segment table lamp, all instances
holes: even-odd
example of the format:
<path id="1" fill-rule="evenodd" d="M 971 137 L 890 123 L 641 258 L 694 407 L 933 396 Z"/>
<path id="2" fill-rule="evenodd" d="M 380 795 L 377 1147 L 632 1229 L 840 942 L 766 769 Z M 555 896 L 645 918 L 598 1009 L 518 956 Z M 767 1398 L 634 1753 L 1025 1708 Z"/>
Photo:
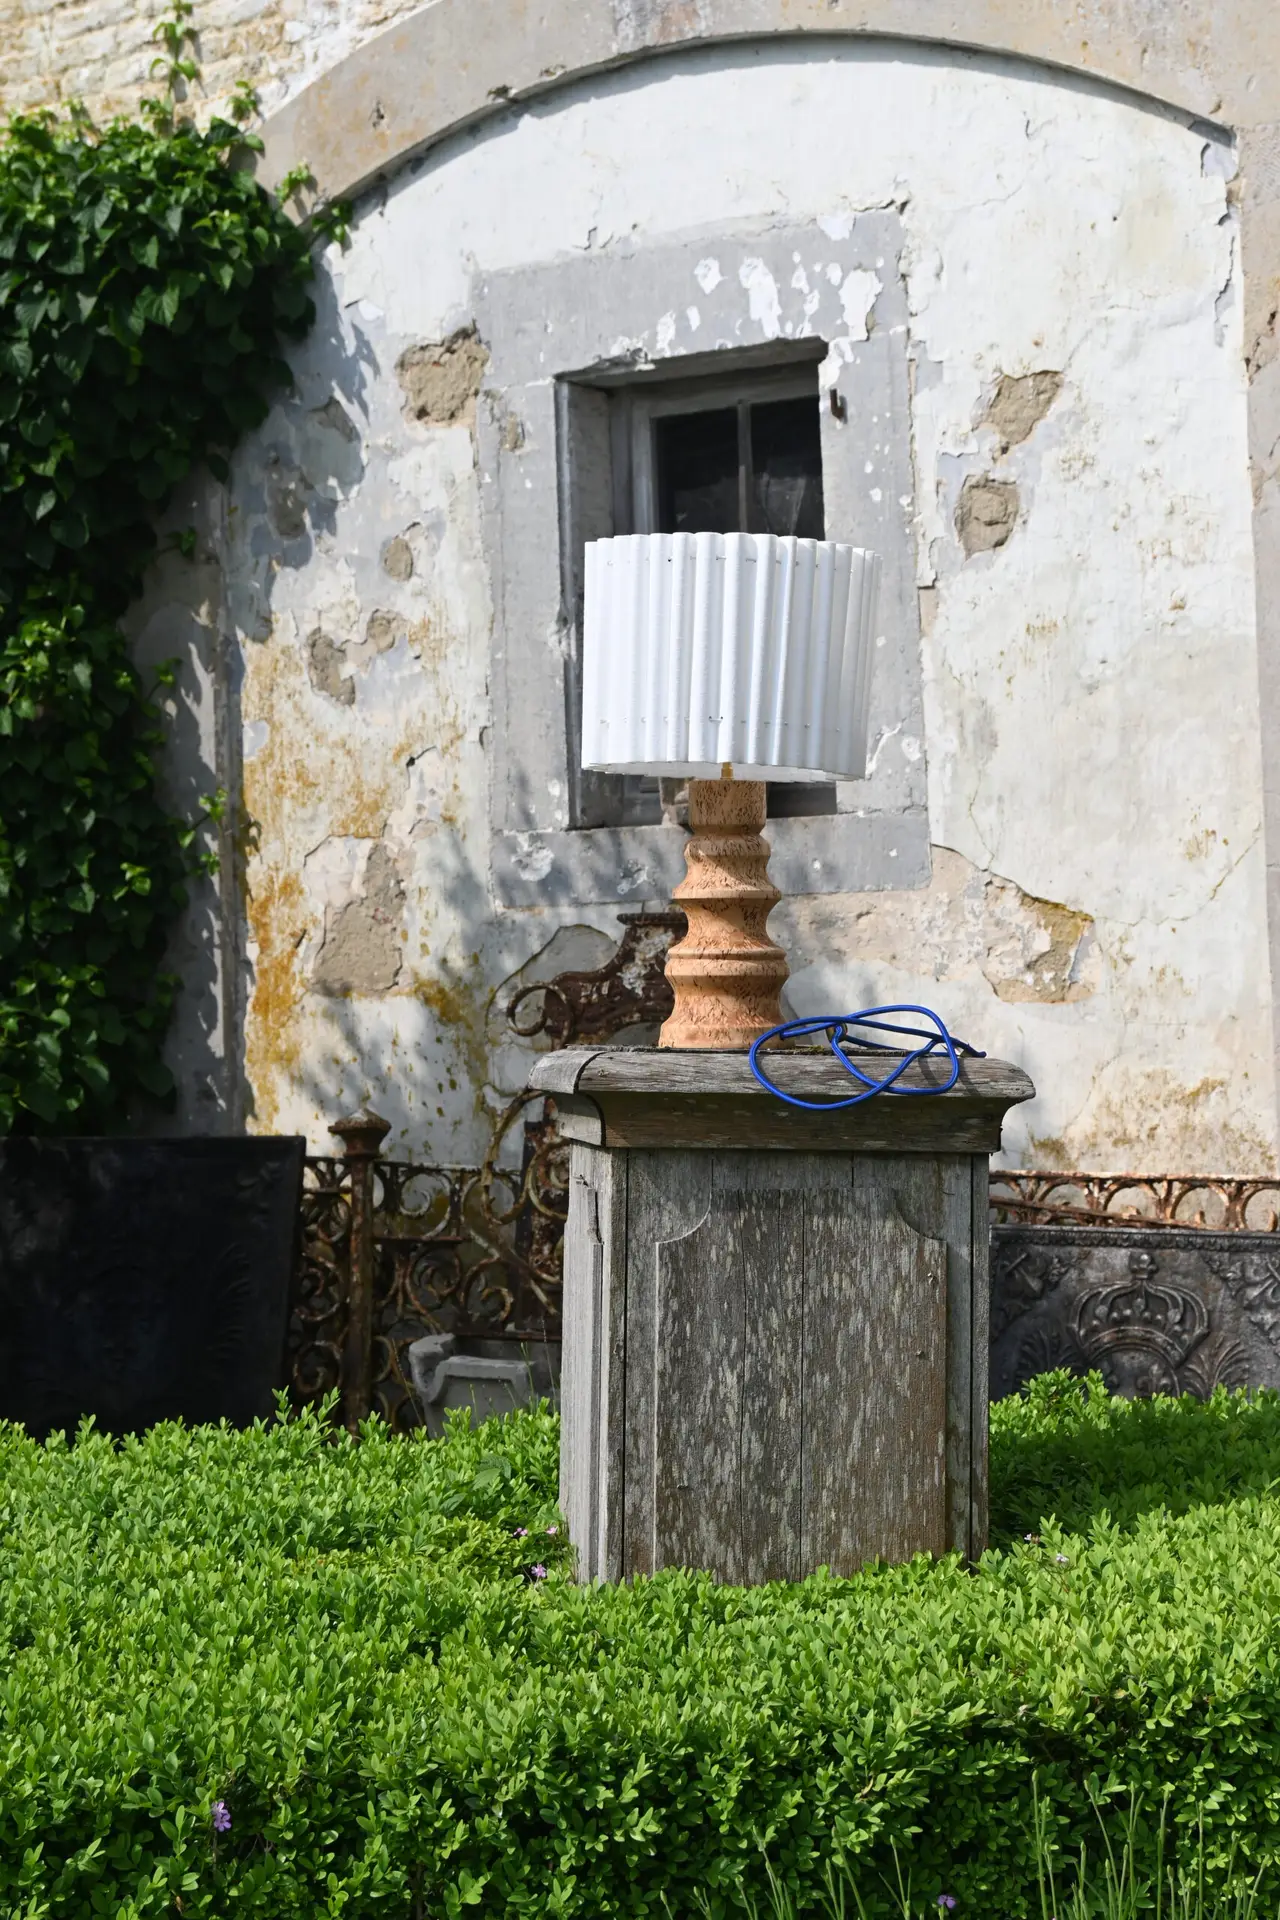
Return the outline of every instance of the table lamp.
<path id="1" fill-rule="evenodd" d="M 765 931 L 769 913 L 782 896 L 767 877 L 766 781 L 831 781 L 864 777 L 874 616 L 880 569 L 879 556 L 841 543 L 761 534 L 678 533 L 613 537 L 586 545 L 583 651 L 582 765 L 594 771 L 688 778 L 690 835 L 686 850 L 687 876 L 672 896 L 688 915 L 688 934 L 670 949 L 666 965 L 675 1005 L 658 1038 L 661 1048 L 743 1049 L 784 1019 L 778 997 L 789 972 L 785 956 Z"/>

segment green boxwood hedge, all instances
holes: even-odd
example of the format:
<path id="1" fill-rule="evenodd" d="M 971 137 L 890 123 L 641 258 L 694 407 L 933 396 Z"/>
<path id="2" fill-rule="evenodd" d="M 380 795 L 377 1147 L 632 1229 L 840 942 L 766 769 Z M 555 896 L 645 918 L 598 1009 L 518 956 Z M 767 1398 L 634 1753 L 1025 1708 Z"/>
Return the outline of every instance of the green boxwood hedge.
<path id="1" fill-rule="evenodd" d="M 372 1425 L 357 1444 L 309 1416 L 241 1433 L 167 1426 L 119 1446 L 92 1434 L 46 1446 L 0 1431 L 0 1915 L 23 1920 L 158 1916 L 584 1916 L 732 1914 L 774 1874 L 801 1912 L 816 1911 L 825 1870 L 844 1867 L 871 1912 L 889 1912 L 895 1853 L 921 1913 L 945 1890 L 961 1915 L 1036 1915 L 1032 1790 L 1063 1853 L 1098 1834 L 1095 1807 L 1139 1805 L 1139 1848 L 1153 1844 L 1161 1805 L 1176 1837 L 1202 1828 L 1207 1871 L 1221 1880 L 1233 1855 L 1275 1907 L 1280 1858 L 1280 1397 L 1125 1405 L 1053 1376 L 994 1410 L 993 1481 L 998 1543 L 975 1570 L 951 1560 L 745 1591 L 679 1572 L 619 1589 L 574 1588 L 554 1500 L 557 1424 L 545 1410 L 434 1443 L 397 1441 Z"/>

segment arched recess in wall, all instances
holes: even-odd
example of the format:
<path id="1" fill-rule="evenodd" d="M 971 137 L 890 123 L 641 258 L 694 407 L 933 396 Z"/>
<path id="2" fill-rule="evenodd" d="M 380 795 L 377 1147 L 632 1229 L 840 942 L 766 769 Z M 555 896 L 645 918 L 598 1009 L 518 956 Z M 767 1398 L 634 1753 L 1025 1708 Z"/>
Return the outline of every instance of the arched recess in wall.
<path id="1" fill-rule="evenodd" d="M 683 49 L 826 41 L 908 43 L 1017 63 L 1052 84 L 1055 72 L 1128 97 L 1137 112 L 1168 109 L 1183 123 L 1205 121 L 1233 130 L 1239 164 L 1231 195 L 1240 220 L 1238 263 L 1242 271 L 1243 363 L 1247 371 L 1257 612 L 1266 835 L 1270 866 L 1280 864 L 1280 688 L 1273 662 L 1280 657 L 1280 337 L 1274 290 L 1280 283 L 1280 14 L 1272 0 L 1186 0 L 1176 9 L 1152 9 L 1149 0 L 544 0 L 537 8 L 518 0 L 433 0 L 323 74 L 267 121 L 261 171 L 268 182 L 297 166 L 309 167 L 324 197 L 355 196 L 458 133 L 585 79 Z M 1272 1030 L 1280 1041 L 1280 891 L 1271 889 Z"/>
<path id="2" fill-rule="evenodd" d="M 346 56 L 268 119 L 260 171 L 269 184 L 299 165 L 308 168 L 326 198 L 351 196 L 455 131 L 579 78 L 675 49 L 775 38 L 887 38 L 1013 57 L 1097 80 L 1185 112 L 1233 122 L 1245 113 L 1251 68 L 1248 22 L 1233 16 L 1252 11 L 1253 0 L 1231 7 L 1204 0 L 1181 9 L 1177 27 L 1154 30 L 1143 0 L 1118 0 L 1105 11 L 1057 0 L 996 0 L 980 9 L 970 0 L 691 0 L 557 0 L 536 10 L 509 0 L 434 0 Z"/>

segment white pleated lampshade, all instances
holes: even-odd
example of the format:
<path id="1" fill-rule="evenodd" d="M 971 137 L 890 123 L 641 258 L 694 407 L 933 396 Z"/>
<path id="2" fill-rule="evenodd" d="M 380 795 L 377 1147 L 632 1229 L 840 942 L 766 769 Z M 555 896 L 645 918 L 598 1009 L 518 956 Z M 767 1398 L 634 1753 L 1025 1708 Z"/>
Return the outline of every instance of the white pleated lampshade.
<path id="1" fill-rule="evenodd" d="M 715 779 L 727 763 L 739 779 L 808 781 L 865 776 L 871 654 L 880 562 L 876 554 L 839 543 L 769 535 L 700 533 L 625 536 L 588 543 L 586 553 L 583 660 L 582 764 L 587 769 Z"/>

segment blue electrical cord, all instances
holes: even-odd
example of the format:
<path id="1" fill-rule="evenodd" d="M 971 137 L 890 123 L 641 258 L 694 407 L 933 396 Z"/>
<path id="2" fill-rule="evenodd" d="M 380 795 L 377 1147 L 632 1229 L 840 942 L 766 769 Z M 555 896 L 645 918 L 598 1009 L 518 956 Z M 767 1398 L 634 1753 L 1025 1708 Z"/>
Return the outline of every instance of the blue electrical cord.
<path id="1" fill-rule="evenodd" d="M 931 1009 L 913 1005 L 877 1006 L 842 1016 L 810 1016 L 789 1021 L 767 1031 L 753 1043 L 748 1057 L 752 1073 L 763 1088 L 791 1106 L 817 1111 L 844 1110 L 883 1093 L 926 1096 L 948 1092 L 958 1083 L 961 1055 L 984 1059 L 982 1051 L 952 1036 L 940 1016 Z M 811 1101 L 789 1094 L 774 1083 L 759 1063 L 760 1051 L 771 1041 L 787 1040 L 825 1032 L 834 1055 L 863 1090 L 841 1100 Z M 895 1047 L 873 1040 L 851 1040 L 848 1036 L 851 1028 L 908 1036 L 924 1043 L 902 1054 L 882 1079 L 871 1077 L 849 1058 L 845 1046 L 856 1047 L 859 1052 L 899 1053 Z M 951 1066 L 950 1076 L 943 1085 L 906 1087 L 895 1084 L 911 1065 L 932 1055 L 938 1049 L 944 1049 Z M 932 1023 L 933 1031 L 895 1024 L 879 1017 L 896 1014 L 916 1015 Z"/>

